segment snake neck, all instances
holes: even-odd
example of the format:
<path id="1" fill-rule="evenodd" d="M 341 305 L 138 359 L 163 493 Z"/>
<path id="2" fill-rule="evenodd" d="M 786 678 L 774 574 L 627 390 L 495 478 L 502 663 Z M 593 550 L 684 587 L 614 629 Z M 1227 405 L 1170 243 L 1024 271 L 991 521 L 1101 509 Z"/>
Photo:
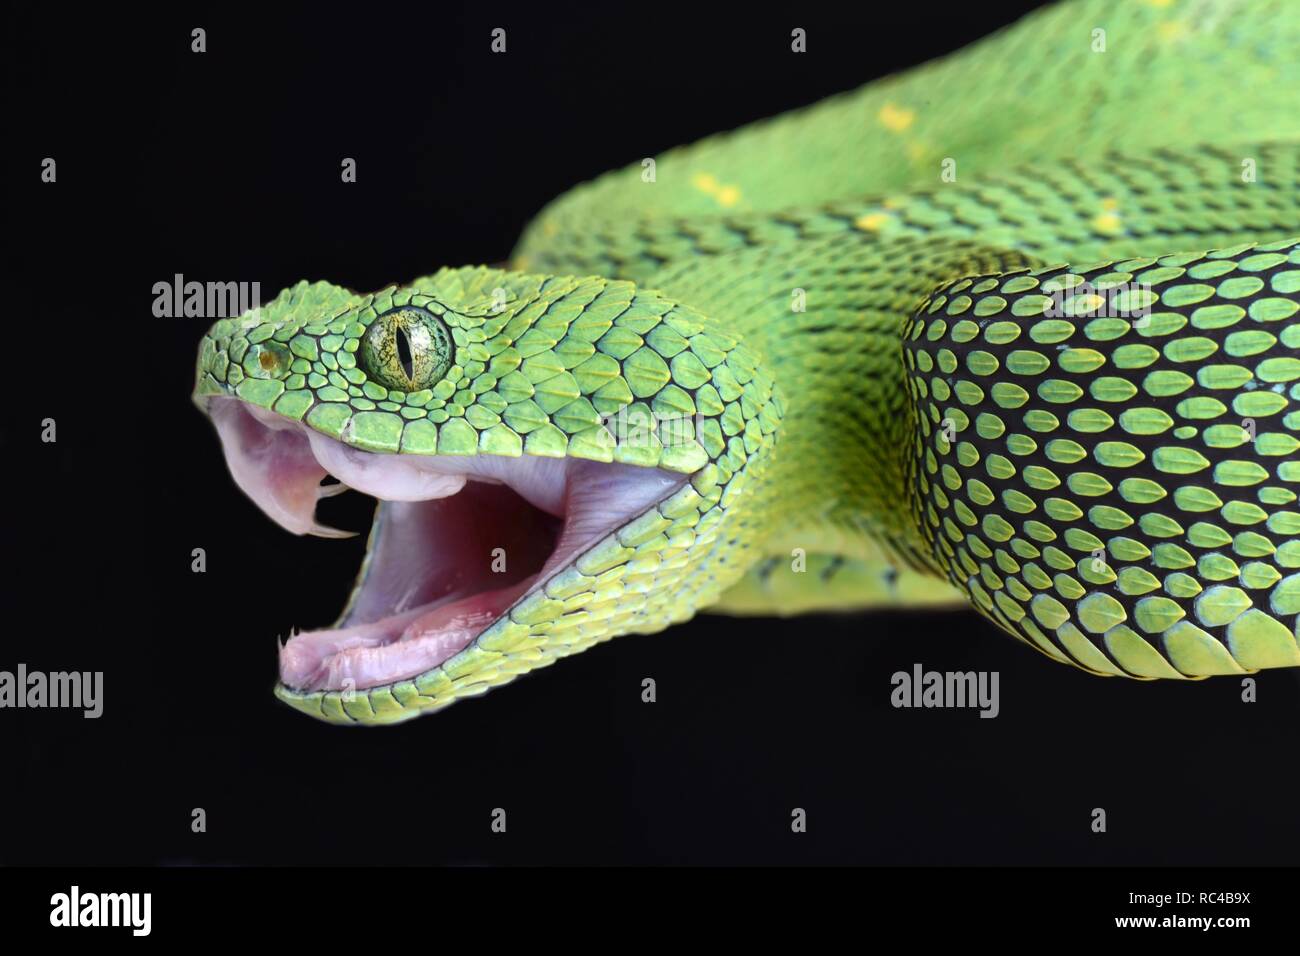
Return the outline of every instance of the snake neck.
<path id="1" fill-rule="evenodd" d="M 744 531 L 761 553 L 782 553 L 793 547 L 860 560 L 884 554 L 908 566 L 935 569 L 927 539 L 914 524 L 908 498 L 911 436 L 916 432 L 915 412 L 909 399 L 902 343 L 903 330 L 916 308 L 943 282 L 979 272 L 1009 270 L 1032 265 L 1026 256 L 964 241 L 875 243 L 865 238 L 849 245 L 840 237 L 830 241 L 766 247 L 720 257 L 691 260 L 658 273 L 647 284 L 691 304 L 745 342 L 771 372 L 786 408 L 772 455 L 752 494 L 763 503 L 751 512 L 767 516 Z"/>

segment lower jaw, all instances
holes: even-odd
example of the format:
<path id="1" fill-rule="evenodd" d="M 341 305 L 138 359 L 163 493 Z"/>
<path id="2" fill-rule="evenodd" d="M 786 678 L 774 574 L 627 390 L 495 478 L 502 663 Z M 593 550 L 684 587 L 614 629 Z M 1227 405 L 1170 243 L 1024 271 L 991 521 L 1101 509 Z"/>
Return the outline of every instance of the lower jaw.
<path id="1" fill-rule="evenodd" d="M 367 688 L 417 676 L 433 669 L 466 648 L 537 582 L 536 574 L 515 585 L 482 593 L 450 603 L 439 602 L 360 628 L 313 632 L 311 642 L 301 640 L 304 634 L 291 639 L 282 649 L 280 663 L 281 681 L 286 687 L 307 692 Z M 397 638 L 382 632 L 394 625 L 402 628 Z"/>
<path id="2" fill-rule="evenodd" d="M 281 683 L 304 692 L 365 689 L 411 678 L 434 669 L 466 648 L 539 582 L 560 536 L 560 519 L 532 507 L 505 485 L 471 481 L 455 496 L 421 501 L 379 503 L 363 569 L 347 610 L 332 628 L 295 634 L 283 647 L 280 656 Z"/>
<path id="3" fill-rule="evenodd" d="M 454 496 L 414 501 L 382 501 L 379 506 L 360 578 L 347 610 L 333 628 L 294 635 L 280 650 L 281 684 L 296 692 L 359 691 L 409 680 L 434 670 L 473 645 L 479 636 L 505 618 L 511 609 L 607 536 L 682 486 L 685 478 L 645 469 L 603 468 L 596 463 L 578 462 L 571 468 L 558 516 L 533 506 L 506 484 L 471 479 Z M 591 503 L 618 502 L 616 509 Z"/>

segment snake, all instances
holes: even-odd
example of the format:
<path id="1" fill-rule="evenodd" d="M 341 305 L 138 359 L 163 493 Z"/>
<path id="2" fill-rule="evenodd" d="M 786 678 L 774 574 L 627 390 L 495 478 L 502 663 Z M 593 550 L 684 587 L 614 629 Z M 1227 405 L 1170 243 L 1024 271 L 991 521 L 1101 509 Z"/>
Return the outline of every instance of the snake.
<path id="1" fill-rule="evenodd" d="M 280 641 L 277 698 L 310 716 L 341 725 L 391 724 L 434 711 L 620 635 L 656 633 L 705 611 L 738 619 L 917 608 L 970 608 L 1037 652 L 1100 677 L 1197 680 L 1300 665 L 1300 64 L 1300 7 L 1289 0 L 1076 0 L 1044 7 L 956 52 L 814 104 L 629 163 L 569 190 L 538 212 L 501 265 L 451 266 L 371 294 L 305 280 L 241 315 L 216 319 L 200 343 L 193 400 L 215 426 L 234 482 L 277 523 L 294 534 L 341 535 L 315 518 L 320 498 L 352 489 L 378 500 L 360 573 L 337 623 Z M 250 554 L 244 584 L 277 585 Z M 816 616 L 789 629 L 815 642 Z"/>

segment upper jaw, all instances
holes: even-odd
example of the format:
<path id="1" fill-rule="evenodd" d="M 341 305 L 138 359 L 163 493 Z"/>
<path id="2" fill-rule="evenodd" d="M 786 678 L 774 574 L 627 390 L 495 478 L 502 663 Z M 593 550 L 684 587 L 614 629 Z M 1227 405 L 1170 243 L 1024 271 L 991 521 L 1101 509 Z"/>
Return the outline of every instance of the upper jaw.
<path id="1" fill-rule="evenodd" d="M 213 397 L 206 408 L 218 429 L 229 468 L 241 488 L 277 523 L 295 533 L 334 537 L 347 535 L 316 521 L 317 500 L 348 486 L 381 499 L 362 574 L 342 618 L 333 628 L 294 635 L 281 649 L 281 683 L 299 692 L 361 689 L 391 684 L 431 671 L 464 650 L 514 606 L 604 538 L 674 493 L 688 476 L 659 470 L 565 458 L 376 454 L 355 449 L 295 421 L 233 398 Z M 320 486 L 327 474 L 337 478 L 342 486 Z"/>

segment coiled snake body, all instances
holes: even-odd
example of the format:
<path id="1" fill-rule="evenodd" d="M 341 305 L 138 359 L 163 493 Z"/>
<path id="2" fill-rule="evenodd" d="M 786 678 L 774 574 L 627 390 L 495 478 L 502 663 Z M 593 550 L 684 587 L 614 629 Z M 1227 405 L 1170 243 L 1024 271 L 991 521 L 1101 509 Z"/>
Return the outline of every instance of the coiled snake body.
<path id="1" fill-rule="evenodd" d="M 303 282 L 246 316 L 218 321 L 202 343 L 195 399 L 218 423 L 232 470 L 244 489 L 289 530 L 325 532 L 311 515 L 325 471 L 381 500 L 365 568 L 340 625 L 292 638 L 282 653 L 280 697 L 312 715 L 344 723 L 394 722 L 430 710 L 620 634 L 658 631 L 701 610 L 761 614 L 966 601 L 1023 643 L 1096 674 L 1189 679 L 1296 664 L 1300 586 L 1300 8 L 1284 0 L 1055 5 L 955 55 L 793 113 L 633 164 L 562 195 L 529 225 L 509 269 L 453 268 L 371 295 Z"/>

